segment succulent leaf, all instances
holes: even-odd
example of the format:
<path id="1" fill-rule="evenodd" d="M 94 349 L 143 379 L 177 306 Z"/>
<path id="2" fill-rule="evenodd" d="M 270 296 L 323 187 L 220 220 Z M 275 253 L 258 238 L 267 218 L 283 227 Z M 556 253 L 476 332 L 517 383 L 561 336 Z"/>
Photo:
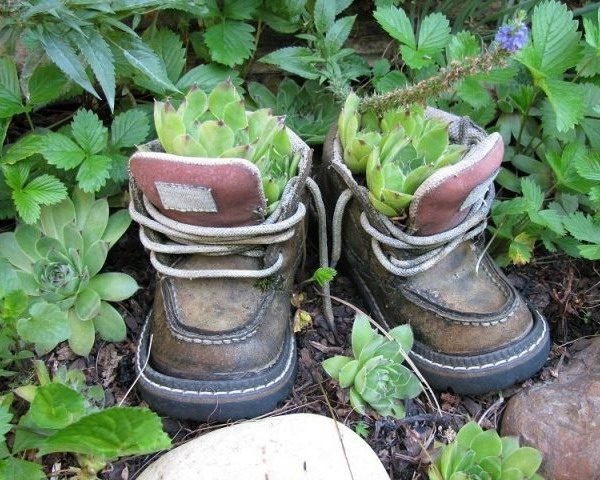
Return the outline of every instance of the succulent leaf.
<path id="1" fill-rule="evenodd" d="M 228 104 L 240 102 L 241 98 L 235 87 L 235 86 L 231 80 L 226 80 L 226 81 L 219 83 L 211 92 L 208 96 L 208 104 L 210 112 L 219 120 L 223 120 L 225 109 Z"/>
<path id="2" fill-rule="evenodd" d="M 120 313 L 116 309 L 106 302 L 102 301 L 100 307 L 98 314 L 93 319 L 94 325 L 96 330 L 102 339 L 106 341 L 116 342 L 124 340 L 126 335 L 126 328 L 125 323 Z"/>
<path id="3" fill-rule="evenodd" d="M 327 359 L 323 361 L 322 365 L 328 375 L 336 380 L 339 379 L 340 370 L 348 363 L 353 359 L 350 357 L 340 355 L 336 355 Z"/>

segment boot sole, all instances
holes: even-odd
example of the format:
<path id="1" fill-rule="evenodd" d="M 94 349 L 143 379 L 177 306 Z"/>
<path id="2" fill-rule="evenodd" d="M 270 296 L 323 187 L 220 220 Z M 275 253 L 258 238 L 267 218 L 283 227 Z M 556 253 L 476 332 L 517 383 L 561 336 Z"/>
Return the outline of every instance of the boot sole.
<path id="1" fill-rule="evenodd" d="M 422 343 L 415 341 L 410 356 L 419 371 L 431 386 L 437 390 L 446 391 L 450 390 L 460 394 L 482 394 L 501 390 L 531 377 L 542 368 L 546 361 L 550 350 L 550 337 L 547 322 L 537 310 L 530 308 L 533 320 L 533 326 L 523 338 L 492 352 L 478 355 L 449 355 L 436 352 Z M 365 300 L 378 321 L 387 325 L 368 288 L 355 271 L 352 275 Z"/>
<path id="2" fill-rule="evenodd" d="M 143 328 L 135 361 L 137 373 L 139 377 L 138 386 L 143 398 L 159 413 L 177 418 L 207 422 L 224 422 L 231 420 L 256 417 L 274 410 L 279 402 L 288 396 L 294 383 L 297 368 L 295 339 L 293 335 L 289 335 L 276 362 L 268 369 L 241 379 L 212 381 L 204 380 L 194 380 L 169 376 L 155 370 L 147 363 L 149 342 L 149 315 Z"/>

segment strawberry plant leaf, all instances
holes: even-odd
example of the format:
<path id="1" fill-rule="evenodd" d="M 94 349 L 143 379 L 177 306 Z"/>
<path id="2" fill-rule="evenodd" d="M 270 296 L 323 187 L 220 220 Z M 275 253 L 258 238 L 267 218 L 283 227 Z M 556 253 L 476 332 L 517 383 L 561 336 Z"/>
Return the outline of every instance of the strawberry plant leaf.
<path id="1" fill-rule="evenodd" d="M 255 47 L 253 33 L 255 29 L 252 25 L 238 21 L 225 21 L 211 26 L 205 31 L 205 42 L 209 49 L 212 60 L 230 67 L 241 64 L 253 54 Z"/>
<path id="2" fill-rule="evenodd" d="M 258 8 L 262 4 L 261 0 L 225 0 L 223 6 L 223 16 L 233 20 L 251 20 Z"/>
<path id="3" fill-rule="evenodd" d="M 105 185 L 106 181 L 110 176 L 110 169 L 112 165 L 112 160 L 110 157 L 103 155 L 92 155 L 87 157 L 80 166 L 76 177 L 79 187 L 84 191 L 90 193 L 96 192 Z"/>
<path id="4" fill-rule="evenodd" d="M 403 9 L 389 5 L 388 7 L 381 7 L 376 10 L 373 15 L 377 21 L 386 32 L 401 43 L 407 45 L 413 49 L 417 49 L 416 40 L 411 22 Z"/>
<path id="5" fill-rule="evenodd" d="M 539 85 L 546 94 L 556 116 L 556 127 L 559 132 L 566 132 L 578 124 L 583 117 L 584 111 L 583 93 L 580 85 L 560 80 L 548 78 L 539 81 Z"/>
<path id="6" fill-rule="evenodd" d="M 130 109 L 116 116 L 113 121 L 111 128 L 111 143 L 116 148 L 132 147 L 142 143 L 146 140 L 150 131 L 150 123 L 148 114 L 144 111 L 140 109 Z"/>
<path id="7" fill-rule="evenodd" d="M 572 13 L 565 4 L 554 1 L 545 1 L 535 7 L 532 16 L 532 27 L 531 31 L 532 41 L 516 55 L 516 59 L 531 70 L 535 82 L 544 77 L 558 77 L 571 67 L 576 65 L 580 57 L 580 50 L 579 41 L 581 34 L 577 31 L 578 23 L 573 17 Z"/>
<path id="8" fill-rule="evenodd" d="M 59 98 L 65 89 L 65 85 L 69 83 L 63 72 L 54 64 L 39 65 L 33 72 L 27 83 L 28 97 L 27 102 L 32 105 L 40 105 L 49 103 Z"/>
<path id="9" fill-rule="evenodd" d="M 78 145 L 65 135 L 59 133 L 51 132 L 44 137 L 44 142 L 40 150 L 40 152 L 49 163 L 61 169 L 68 170 L 75 168 L 85 159 L 85 153 Z"/>
<path id="10" fill-rule="evenodd" d="M 117 458 L 121 456 L 146 454 L 169 448 L 171 444 L 168 436 L 163 432 L 160 417 L 147 409 L 132 407 L 113 407 L 86 416 L 59 431 L 47 439 L 38 452 L 42 455 L 54 452 L 71 452 L 98 457 L 109 460 Z"/>
<path id="11" fill-rule="evenodd" d="M 450 28 L 448 19 L 440 12 L 427 15 L 423 20 L 419 30 L 418 45 L 418 49 L 420 52 L 430 56 L 437 53 L 447 46 L 450 39 Z"/>
<path id="12" fill-rule="evenodd" d="M 71 124 L 72 134 L 79 145 L 85 152 L 88 155 L 96 154 L 102 150 L 107 146 L 108 130 L 103 124 L 95 113 L 85 109 L 81 109 L 77 111 Z"/>

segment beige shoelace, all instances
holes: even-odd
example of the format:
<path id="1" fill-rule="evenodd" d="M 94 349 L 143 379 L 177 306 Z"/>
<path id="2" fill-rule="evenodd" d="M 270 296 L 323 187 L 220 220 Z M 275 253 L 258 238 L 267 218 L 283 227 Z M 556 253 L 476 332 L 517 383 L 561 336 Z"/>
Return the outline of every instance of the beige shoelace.
<path id="1" fill-rule="evenodd" d="M 266 278 L 278 272 L 283 264 L 283 257 L 281 252 L 271 264 L 261 269 L 183 269 L 164 264 L 156 254 L 173 255 L 200 254 L 213 256 L 240 255 L 258 258 L 265 258 L 266 246 L 283 243 L 294 235 L 296 225 L 305 219 L 306 206 L 300 201 L 295 213 L 287 218 L 281 218 L 283 211 L 280 205 L 262 224 L 250 226 L 225 228 L 195 226 L 175 221 L 163 215 L 143 195 L 143 203 L 148 215 L 137 210 L 133 201 L 129 204 L 129 211 L 132 219 L 141 225 L 140 238 L 142 243 L 150 252 L 150 259 L 153 266 L 159 273 L 167 276 L 190 279 L 207 278 Z M 328 252 L 325 208 L 319 188 L 311 178 L 306 178 L 306 186 L 312 197 L 317 215 L 319 234 L 319 262 L 321 267 L 328 267 Z M 324 315 L 331 329 L 335 330 L 329 284 L 322 286 Z M 173 242 L 159 242 L 150 239 L 146 232 L 146 228 L 164 235 Z M 288 183 L 282 197 L 283 200 L 293 191 L 297 181 L 295 177 Z"/>

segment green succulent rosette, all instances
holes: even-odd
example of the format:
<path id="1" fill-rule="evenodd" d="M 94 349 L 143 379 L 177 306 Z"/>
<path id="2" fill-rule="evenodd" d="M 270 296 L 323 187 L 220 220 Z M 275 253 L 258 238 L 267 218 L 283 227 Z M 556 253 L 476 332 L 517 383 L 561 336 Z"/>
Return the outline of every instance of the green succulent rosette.
<path id="1" fill-rule="evenodd" d="M 189 157 L 238 158 L 249 160 L 259 168 L 269 213 L 274 210 L 288 181 L 296 174 L 300 157 L 293 152 L 292 145 L 284 123 L 284 117 L 273 115 L 270 109 L 246 110 L 244 100 L 230 80 L 218 84 L 209 94 L 193 86 L 176 109 L 170 100 L 155 102 L 154 119 L 158 138 L 164 150 L 168 153 Z"/>
<path id="2" fill-rule="evenodd" d="M 27 303 L 21 318 L 16 321 L 16 329 L 21 339 L 35 344 L 39 351 L 49 351 L 60 342 L 67 339 L 72 350 L 79 355 L 87 355 L 92 347 L 97 333 L 105 341 L 120 341 L 125 338 L 126 328 L 122 316 L 109 302 L 122 301 L 134 294 L 138 287 L 134 279 L 125 273 L 99 273 L 105 262 L 109 250 L 124 233 L 132 220 L 125 209 L 110 215 L 107 199 L 95 199 L 94 195 L 75 189 L 72 196 L 55 205 L 42 208 L 40 219 L 35 225 L 19 224 L 14 231 L 0 234 L 0 259 L 5 267 L 10 269 L 19 289 L 26 295 Z"/>
<path id="3" fill-rule="evenodd" d="M 390 339 L 379 334 L 372 328 L 366 315 L 356 315 L 352 332 L 352 347 L 353 357 L 339 355 L 325 360 L 323 366 L 328 375 L 338 381 L 341 387 L 350 389 L 350 400 L 352 407 L 358 412 L 365 415 L 368 405 L 383 416 L 389 416 L 400 419 L 405 417 L 404 400 L 418 396 L 422 390 L 421 384 L 416 376 L 402 364 L 412 347 L 413 337 L 411 328 L 407 325 L 396 327 L 388 332 Z"/>
<path id="4" fill-rule="evenodd" d="M 423 108 L 417 105 L 408 110 L 388 110 L 379 118 L 371 111 L 359 113 L 360 100 L 358 96 L 352 93 L 348 97 L 338 119 L 338 136 L 343 152 L 344 162 L 354 174 L 365 176 L 371 202 L 378 211 L 389 217 L 400 217 L 409 205 L 418 187 L 437 170 L 460 160 L 465 150 L 464 146 L 450 144 L 447 124 L 436 118 L 426 118 Z"/>
<path id="5" fill-rule="evenodd" d="M 429 480 L 543 480 L 543 477 L 536 473 L 542 463 L 542 455 L 537 449 L 530 447 L 520 447 L 518 437 L 500 437 L 495 430 L 484 431 L 476 422 L 472 421 L 462 427 L 457 434 L 453 442 L 442 447 L 436 460 L 429 469 L 428 474 Z"/>

